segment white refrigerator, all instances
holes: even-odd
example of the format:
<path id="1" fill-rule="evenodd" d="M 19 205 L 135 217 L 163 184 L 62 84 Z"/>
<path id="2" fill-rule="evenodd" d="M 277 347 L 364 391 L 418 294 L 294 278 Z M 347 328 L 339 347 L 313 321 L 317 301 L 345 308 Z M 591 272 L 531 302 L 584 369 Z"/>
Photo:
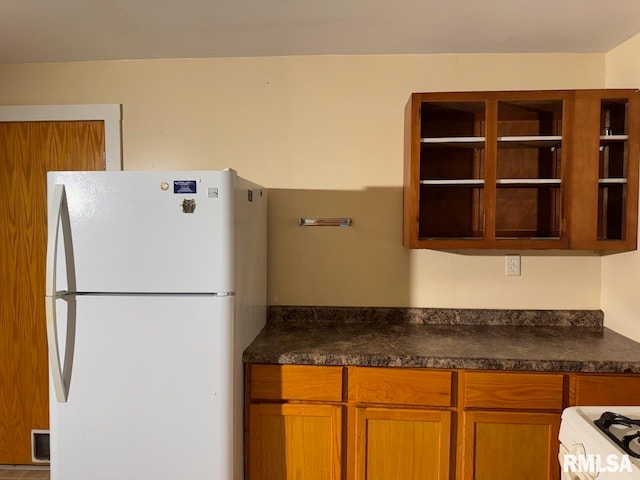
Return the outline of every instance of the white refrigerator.
<path id="1" fill-rule="evenodd" d="M 233 170 L 217 171 L 87 172 L 49 172 L 48 177 L 48 235 L 46 301 L 50 372 L 50 416 L 51 480 L 202 480 L 241 480 L 243 473 L 243 379 L 242 352 L 266 322 L 266 189 L 240 178 Z"/>

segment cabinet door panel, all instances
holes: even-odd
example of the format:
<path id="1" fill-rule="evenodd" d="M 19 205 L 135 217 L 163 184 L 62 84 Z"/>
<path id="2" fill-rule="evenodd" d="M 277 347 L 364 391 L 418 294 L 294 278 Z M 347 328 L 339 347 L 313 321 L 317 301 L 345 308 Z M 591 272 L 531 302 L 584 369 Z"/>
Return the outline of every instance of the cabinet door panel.
<path id="1" fill-rule="evenodd" d="M 341 425 L 342 407 L 329 405 L 255 404 L 250 406 L 250 480 L 340 480 L 341 474 L 342 429 Z"/>
<path id="2" fill-rule="evenodd" d="M 362 408 L 357 411 L 358 432 L 356 449 L 357 463 L 356 479 L 361 480 L 386 480 L 391 479 L 414 480 L 444 480 L 449 478 L 450 438 L 451 413 L 447 411 L 438 411 Z"/>
<path id="3" fill-rule="evenodd" d="M 559 475 L 559 467 L 557 457 L 559 446 L 557 438 L 559 432 L 560 414 L 509 412 L 464 412 L 464 431 L 463 478 L 467 480 L 532 480 L 557 479 Z"/>

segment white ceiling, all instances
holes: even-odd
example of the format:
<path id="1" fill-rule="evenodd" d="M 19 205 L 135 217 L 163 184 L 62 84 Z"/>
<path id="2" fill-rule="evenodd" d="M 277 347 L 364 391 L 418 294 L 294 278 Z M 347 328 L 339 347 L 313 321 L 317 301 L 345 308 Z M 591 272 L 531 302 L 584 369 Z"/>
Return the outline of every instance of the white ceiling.
<path id="1" fill-rule="evenodd" d="M 191 57 L 337 54 L 394 54 L 504 52 L 605 52 L 640 32 L 640 0 L 232 0 L 0 0 L 0 63 L 51 62 L 92 60 Z"/>

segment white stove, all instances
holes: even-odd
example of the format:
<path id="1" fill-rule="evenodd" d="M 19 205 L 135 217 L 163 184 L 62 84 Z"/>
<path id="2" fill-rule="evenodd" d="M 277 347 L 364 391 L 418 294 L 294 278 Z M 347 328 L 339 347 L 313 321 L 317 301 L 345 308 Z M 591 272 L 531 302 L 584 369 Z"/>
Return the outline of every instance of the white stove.
<path id="1" fill-rule="evenodd" d="M 560 444 L 559 461 L 563 480 L 624 480 L 631 479 L 640 480 L 640 406 L 586 406 L 568 408 L 563 411 L 559 436 Z"/>

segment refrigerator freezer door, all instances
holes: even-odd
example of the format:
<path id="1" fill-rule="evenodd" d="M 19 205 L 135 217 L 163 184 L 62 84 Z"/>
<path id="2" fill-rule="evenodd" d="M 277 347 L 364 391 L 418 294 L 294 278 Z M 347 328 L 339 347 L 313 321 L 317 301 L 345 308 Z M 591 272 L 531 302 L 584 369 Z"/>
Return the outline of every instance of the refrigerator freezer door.
<path id="1" fill-rule="evenodd" d="M 212 295 L 130 296 L 107 295 L 103 296 L 79 296 L 58 300 L 59 337 L 66 338 L 65 327 L 75 328 L 67 403 L 58 403 L 52 388 L 50 397 L 51 451 L 51 480 L 138 480 L 144 478 L 158 480 L 197 480 L 206 478 L 233 479 L 233 432 L 232 351 L 234 298 L 230 297 L 219 298 Z M 65 326 L 69 302 L 75 302 L 76 318 Z"/>
<path id="2" fill-rule="evenodd" d="M 233 268 L 234 192 L 237 177 L 234 171 L 170 172 L 50 172 L 48 176 L 49 203 L 53 203 L 55 185 L 63 185 L 70 221 L 70 236 L 63 236 L 59 243 L 57 289 L 77 292 L 148 293 L 195 293 L 232 292 L 234 288 Z M 49 232 L 55 231 L 55 222 L 61 220 L 50 217 Z M 64 250 L 73 251 L 73 258 L 64 259 Z M 75 278 L 75 287 L 66 284 L 71 278 Z M 68 265 L 74 265 L 74 272 L 67 272 Z"/>

